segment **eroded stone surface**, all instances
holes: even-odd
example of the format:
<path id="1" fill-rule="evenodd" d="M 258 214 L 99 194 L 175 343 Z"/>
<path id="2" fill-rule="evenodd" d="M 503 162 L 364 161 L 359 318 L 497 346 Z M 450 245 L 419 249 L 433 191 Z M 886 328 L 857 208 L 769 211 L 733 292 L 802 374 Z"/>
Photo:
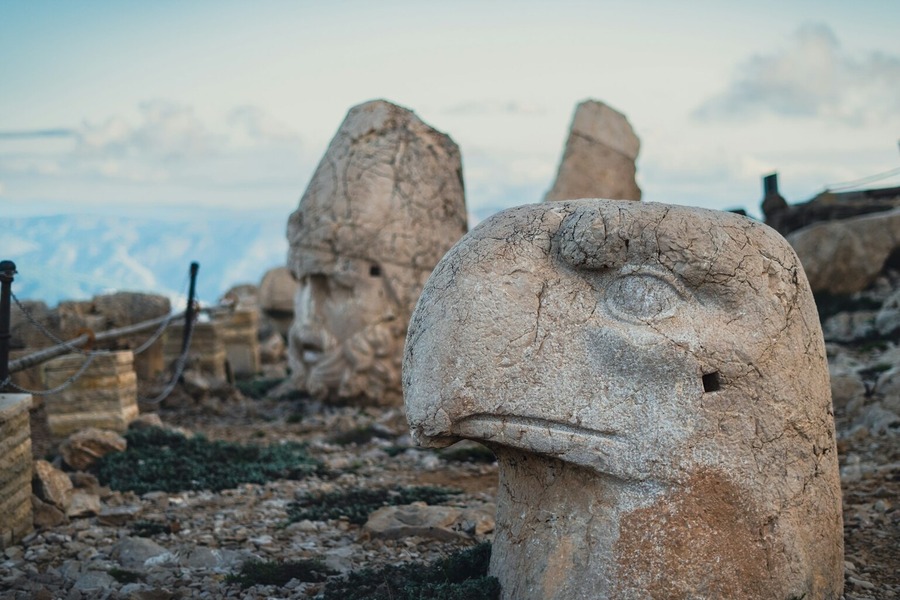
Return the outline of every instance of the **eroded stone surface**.
<path id="1" fill-rule="evenodd" d="M 373 101 L 352 108 L 334 137 L 288 225 L 290 247 L 288 265 L 299 283 L 294 306 L 294 320 L 289 336 L 292 377 L 296 386 L 324 399 L 390 404 L 400 403 L 400 363 L 408 319 L 424 283 L 437 261 L 467 231 L 460 153 L 454 141 L 425 124 L 410 111 L 384 101 Z"/>
<path id="2" fill-rule="evenodd" d="M 404 367 L 407 414 L 414 438 L 421 444 L 438 447 L 466 437 L 489 445 L 499 459 L 501 475 L 491 572 L 500 579 L 505 599 L 636 598 L 840 598 L 843 580 L 841 503 L 825 348 L 812 296 L 796 255 L 775 231 L 738 215 L 677 206 L 590 200 L 524 206 L 499 213 L 478 226 L 448 253 L 426 285 L 410 325 Z"/>
<path id="3" fill-rule="evenodd" d="M 631 200 L 641 200 L 641 191 L 635 180 L 636 170 L 635 162 L 640 148 L 640 143 L 625 115 L 599 101 L 587 100 L 577 106 L 554 185 L 546 195 L 545 200 L 566 200 L 582 198 L 609 198 Z"/>

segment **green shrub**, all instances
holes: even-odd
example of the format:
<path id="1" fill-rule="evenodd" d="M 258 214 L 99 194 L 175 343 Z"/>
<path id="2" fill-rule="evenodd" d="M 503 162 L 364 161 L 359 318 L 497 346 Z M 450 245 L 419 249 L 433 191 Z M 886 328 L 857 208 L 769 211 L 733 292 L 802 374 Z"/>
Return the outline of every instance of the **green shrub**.
<path id="1" fill-rule="evenodd" d="M 873 299 L 866 297 L 855 297 L 849 294 L 831 294 L 827 292 L 818 292 L 813 294 L 820 320 L 824 322 L 825 319 L 841 312 L 849 311 L 851 312 L 867 310 L 877 310 L 881 307 L 881 303 Z"/>
<path id="2" fill-rule="evenodd" d="M 303 444 L 279 444 L 267 446 L 243 445 L 220 441 L 210 441 L 199 435 L 189 438 L 170 430 L 152 427 L 128 431 L 125 435 L 128 442 L 127 451 L 108 454 L 97 462 L 91 469 L 102 483 L 115 490 L 128 490 L 141 494 L 151 491 L 179 492 L 189 490 L 206 490 L 217 491 L 238 486 L 244 483 L 262 483 L 275 479 L 297 479 L 322 470 L 321 463 L 308 455 Z"/>
<path id="3" fill-rule="evenodd" d="M 384 506 L 403 505 L 421 501 L 430 504 L 440 504 L 461 491 L 431 486 L 402 487 L 396 490 L 384 489 L 370 489 L 358 488 L 343 492 L 333 492 L 309 496 L 289 504 L 287 508 L 289 523 L 304 520 L 325 520 L 345 517 L 352 523 L 360 525 L 364 524 L 372 512 Z"/>
<path id="4" fill-rule="evenodd" d="M 133 535 L 140 537 L 152 537 L 158 535 L 172 533 L 171 528 L 169 524 L 156 521 L 142 520 L 138 520 L 131 525 L 130 530 Z"/>
<path id="5" fill-rule="evenodd" d="M 437 452 L 437 455 L 442 459 L 453 462 L 462 462 L 491 464 L 497 461 L 493 452 L 488 448 L 481 444 L 473 443 L 470 445 L 464 445 L 460 447 L 451 447 Z"/>
<path id="6" fill-rule="evenodd" d="M 352 444 L 361 445 L 369 442 L 375 438 L 380 438 L 384 439 L 392 436 L 381 431 L 372 425 L 367 425 L 336 433 L 328 437 L 328 442 L 341 445 L 348 445 Z"/>
<path id="7" fill-rule="evenodd" d="M 268 585 L 283 586 L 293 579 L 303 582 L 322 582 L 329 576 L 337 573 L 329 568 L 320 559 L 306 559 L 286 562 L 251 560 L 244 563 L 239 573 L 226 576 L 226 583 L 239 583 L 243 589 L 255 585 Z"/>
<path id="8" fill-rule="evenodd" d="M 414 563 L 387 566 L 381 569 L 363 569 L 349 574 L 346 580 L 330 580 L 324 591 L 324 600 L 498 600 L 500 592 L 500 585 L 496 578 L 487 575 L 491 551 L 490 543 L 483 543 L 430 564 Z"/>
<path id="9" fill-rule="evenodd" d="M 143 575 L 136 572 L 118 568 L 113 568 L 108 571 L 109 575 L 119 583 L 123 584 L 136 583 L 143 579 Z"/>
<path id="10" fill-rule="evenodd" d="M 283 382 L 285 379 L 271 378 L 261 378 L 257 379 L 243 379 L 235 382 L 235 386 L 244 396 L 255 399 L 261 399 L 265 397 L 267 393 Z"/>

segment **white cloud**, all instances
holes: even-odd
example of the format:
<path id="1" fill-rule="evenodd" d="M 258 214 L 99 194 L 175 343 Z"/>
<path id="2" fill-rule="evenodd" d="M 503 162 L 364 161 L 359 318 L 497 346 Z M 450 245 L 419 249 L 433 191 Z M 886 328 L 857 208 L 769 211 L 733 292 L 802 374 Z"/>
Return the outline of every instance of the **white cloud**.
<path id="1" fill-rule="evenodd" d="M 253 106 L 243 106 L 235 109 L 230 112 L 227 119 L 228 124 L 234 137 L 254 143 L 279 142 L 299 143 L 299 137 L 295 131 L 259 107 Z"/>
<path id="2" fill-rule="evenodd" d="M 740 66 L 734 79 L 726 90 L 703 103 L 694 113 L 695 118 L 703 120 L 732 119 L 748 119 L 768 113 L 788 117 L 816 117 L 853 126 L 864 126 L 896 118 L 900 111 L 900 56 L 876 53 L 857 58 L 843 50 L 835 33 L 825 24 L 806 24 L 795 32 L 788 46 L 770 54 L 756 55 Z"/>
<path id="3" fill-rule="evenodd" d="M 114 116 L 99 124 L 84 123 L 78 132 L 76 152 L 85 155 L 117 158 L 138 158 L 168 161 L 205 156 L 213 152 L 220 137 L 210 131 L 195 114 L 192 108 L 161 100 L 156 100 L 140 104 L 140 123 L 134 126 L 121 116 Z"/>
<path id="4" fill-rule="evenodd" d="M 0 175 L 8 174 L 43 178 L 46 186 L 55 180 L 146 185 L 168 184 L 194 187 L 211 187 L 235 184 L 253 185 L 295 178 L 299 168 L 300 139 L 295 132 L 258 107 L 245 106 L 234 109 L 221 120 L 200 117 L 193 107 L 164 100 L 154 100 L 139 104 L 136 116 L 112 115 L 105 119 L 85 122 L 70 131 L 69 140 L 63 145 L 37 153 L 24 146 L 22 140 L 46 137 L 46 132 L 11 132 L 6 139 Z"/>
<path id="5" fill-rule="evenodd" d="M 468 101 L 444 108 L 441 113 L 448 115 L 461 116 L 481 116 L 504 115 L 531 116 L 538 116 L 546 114 L 546 108 L 535 104 L 524 103 L 516 101 L 507 101 L 503 102 L 491 101 Z"/>

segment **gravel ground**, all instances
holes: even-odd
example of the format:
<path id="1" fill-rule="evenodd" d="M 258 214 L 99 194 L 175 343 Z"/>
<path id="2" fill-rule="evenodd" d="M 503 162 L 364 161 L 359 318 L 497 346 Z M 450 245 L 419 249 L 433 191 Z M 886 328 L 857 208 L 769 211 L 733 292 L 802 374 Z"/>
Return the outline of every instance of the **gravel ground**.
<path id="1" fill-rule="evenodd" d="M 100 515 L 69 519 L 67 523 L 36 531 L 0 556 L 0 598 L 31 599 L 117 599 L 150 600 L 174 598 L 313 598 L 321 594 L 324 584 L 293 580 L 282 586 L 257 585 L 245 588 L 225 580 L 248 559 L 293 560 L 318 557 L 337 573 L 410 561 L 430 561 L 491 538 L 491 527 L 386 539 L 344 519 L 288 523 L 287 505 L 306 494 L 362 488 L 434 485 L 463 490 L 445 504 L 459 508 L 492 510 L 497 484 L 496 464 L 453 462 L 430 450 L 397 447 L 412 446 L 401 409 L 326 408 L 304 400 L 250 400 L 231 389 L 205 394 L 200 402 L 181 391 L 158 411 L 164 423 L 203 434 L 211 439 L 260 444 L 294 441 L 307 443 L 311 454 L 326 464 L 328 475 L 242 486 L 220 492 L 149 493 L 142 495 L 112 491 L 84 478 L 78 482 L 85 490 L 101 497 Z M 863 396 L 835 410 L 843 488 L 847 600 L 900 598 L 900 426 L 872 422 L 871 407 L 883 399 L 866 386 Z M 830 346 L 832 364 L 847 363 L 849 353 L 857 366 L 884 362 L 897 348 L 866 354 Z M 377 437 L 358 445 L 329 442 L 336 433 L 365 429 L 377 431 Z M 53 449 L 40 428 L 41 411 L 33 412 L 35 457 L 50 455 Z M 158 524 L 154 532 L 140 531 L 138 523 Z"/>

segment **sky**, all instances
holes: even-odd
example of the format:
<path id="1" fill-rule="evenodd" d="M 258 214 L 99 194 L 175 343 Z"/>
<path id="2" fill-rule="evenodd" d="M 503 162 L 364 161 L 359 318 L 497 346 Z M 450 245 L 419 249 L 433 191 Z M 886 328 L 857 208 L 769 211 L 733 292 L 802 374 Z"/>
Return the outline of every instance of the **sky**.
<path id="1" fill-rule="evenodd" d="M 900 1 L 839 1 L 555 1 L 352 2 L 112 1 L 0 1 L 0 216 L 72 213 L 168 216 L 251 211 L 287 215 L 294 210 L 323 152 L 350 106 L 380 97 L 414 110 L 426 123 L 450 135 L 461 148 L 468 206 L 474 222 L 504 207 L 537 202 L 552 185 L 576 103 L 591 97 L 625 113 L 641 141 L 637 176 L 646 200 L 724 209 L 743 207 L 758 216 L 762 176 L 777 169 L 783 195 L 791 202 L 804 201 L 823 190 L 879 174 L 869 187 L 900 185 Z"/>

